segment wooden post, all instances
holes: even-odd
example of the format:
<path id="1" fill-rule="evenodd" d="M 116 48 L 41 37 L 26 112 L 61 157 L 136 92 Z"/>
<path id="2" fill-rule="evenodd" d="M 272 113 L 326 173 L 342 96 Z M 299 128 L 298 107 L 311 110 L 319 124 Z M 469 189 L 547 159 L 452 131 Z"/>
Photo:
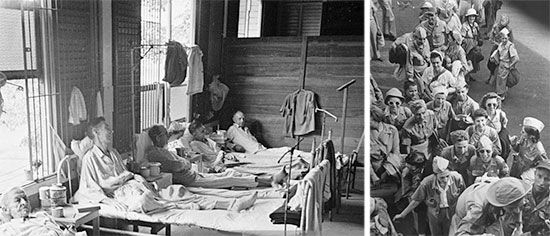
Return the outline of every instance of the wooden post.
<path id="1" fill-rule="evenodd" d="M 341 153 L 344 154 L 344 143 L 345 135 L 346 115 L 347 106 L 348 94 L 348 87 L 356 82 L 356 80 L 354 79 L 339 87 L 337 90 L 338 91 L 344 90 L 343 102 L 342 119 L 342 124 L 341 145 Z"/>
<path id="2" fill-rule="evenodd" d="M 302 38 L 301 53 L 301 68 L 300 72 L 301 88 L 304 89 L 305 89 L 306 78 L 307 60 L 308 41 L 308 37 L 307 36 L 303 36 Z"/>

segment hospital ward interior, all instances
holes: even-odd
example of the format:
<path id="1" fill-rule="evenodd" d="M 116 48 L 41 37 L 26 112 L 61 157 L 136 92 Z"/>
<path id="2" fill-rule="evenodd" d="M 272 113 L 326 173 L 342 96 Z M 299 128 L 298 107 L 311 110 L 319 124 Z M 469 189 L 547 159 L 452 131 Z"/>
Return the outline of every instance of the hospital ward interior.
<path id="1" fill-rule="evenodd" d="M 337 235 L 364 235 L 365 70 L 364 53 L 364 2 L 352 0 L 0 0 L 0 173 L 0 235 Z"/>

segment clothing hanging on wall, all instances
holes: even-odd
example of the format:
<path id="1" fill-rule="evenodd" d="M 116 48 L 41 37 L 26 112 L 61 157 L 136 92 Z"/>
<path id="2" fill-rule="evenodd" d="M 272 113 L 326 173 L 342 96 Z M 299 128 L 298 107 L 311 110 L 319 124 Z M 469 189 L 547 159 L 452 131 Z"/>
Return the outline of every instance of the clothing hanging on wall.
<path id="1" fill-rule="evenodd" d="M 219 75 L 215 76 L 214 75 L 213 81 L 209 84 L 210 98 L 211 103 L 213 111 L 220 111 L 223 106 L 224 102 L 229 90 L 229 88 L 224 84 L 219 81 Z"/>
<path id="2" fill-rule="evenodd" d="M 285 117 L 285 132 L 287 136 L 293 137 L 307 134 L 315 130 L 315 109 L 318 107 L 315 98 L 315 93 L 307 90 L 300 89 L 287 95 L 283 104 L 280 110 L 281 115 Z"/>
<path id="3" fill-rule="evenodd" d="M 189 78 L 188 82 L 188 86 L 187 95 L 191 95 L 203 92 L 204 80 L 203 66 L 202 59 L 203 54 L 199 47 L 195 45 L 189 48 L 189 69 L 187 72 L 187 77 Z"/>
<path id="4" fill-rule="evenodd" d="M 168 45 L 166 56 L 165 69 L 165 77 L 163 81 L 170 83 L 171 86 L 179 86 L 185 81 L 186 77 L 188 62 L 188 56 L 185 49 L 179 42 L 174 41 L 170 41 L 166 44 Z"/>
<path id="5" fill-rule="evenodd" d="M 87 116 L 86 103 L 83 95 L 81 91 L 75 86 L 74 85 L 71 94 L 69 105 L 69 118 L 68 122 L 74 125 L 79 125 L 80 121 L 84 121 L 87 120 Z"/>
<path id="6" fill-rule="evenodd" d="M 98 91 L 96 95 L 96 117 L 102 117 L 104 116 L 103 105 L 101 91 Z"/>

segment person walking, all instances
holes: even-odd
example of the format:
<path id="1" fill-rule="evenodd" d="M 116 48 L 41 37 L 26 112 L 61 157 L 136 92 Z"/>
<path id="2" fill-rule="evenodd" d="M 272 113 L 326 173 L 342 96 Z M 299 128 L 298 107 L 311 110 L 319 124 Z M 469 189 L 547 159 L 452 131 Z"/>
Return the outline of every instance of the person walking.
<path id="1" fill-rule="evenodd" d="M 378 0 L 378 4 L 379 3 L 382 10 L 383 19 L 382 24 L 382 29 L 384 38 L 394 41 L 396 38 L 396 33 L 395 16 L 392 9 L 392 0 Z"/>
<path id="2" fill-rule="evenodd" d="M 412 196 L 412 200 L 407 207 L 402 213 L 396 215 L 393 219 L 396 221 L 402 219 L 423 201 L 427 206 L 427 214 L 430 230 L 432 235 L 448 235 L 451 218 L 454 214 L 457 200 L 462 192 L 465 188 L 465 184 L 460 174 L 455 171 L 448 170 L 449 161 L 441 157 L 437 156 L 433 158 L 433 174 L 425 178 Z"/>
<path id="3" fill-rule="evenodd" d="M 475 9 L 472 8 L 467 11 L 466 15 L 466 20 L 462 26 L 461 32 L 463 39 L 463 47 L 466 53 L 466 58 L 472 62 L 473 68 L 469 75 L 469 80 L 475 81 L 475 79 L 471 77 L 471 74 L 476 73 L 480 68 L 479 64 L 484 58 L 481 52 L 481 47 L 482 42 L 480 38 L 480 31 L 478 23 L 475 21 L 478 15 Z"/>
<path id="4" fill-rule="evenodd" d="M 501 41 L 497 49 L 493 53 L 490 58 L 493 62 L 498 65 L 495 75 L 496 75 L 495 92 L 505 100 L 505 95 L 508 89 L 507 84 L 507 79 L 511 72 L 519 61 L 519 56 L 514 43 L 509 40 L 509 32 L 510 32 L 507 28 L 503 28 L 500 32 L 500 37 Z"/>

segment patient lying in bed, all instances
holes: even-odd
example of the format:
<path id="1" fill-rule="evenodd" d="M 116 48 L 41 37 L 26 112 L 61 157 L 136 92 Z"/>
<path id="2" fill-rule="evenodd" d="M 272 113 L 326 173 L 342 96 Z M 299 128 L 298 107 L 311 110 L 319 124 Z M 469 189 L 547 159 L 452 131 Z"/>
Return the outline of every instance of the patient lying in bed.
<path id="1" fill-rule="evenodd" d="M 171 173 L 173 173 L 173 183 L 182 184 L 189 187 L 223 188 L 234 187 L 234 186 L 243 187 L 270 186 L 271 180 L 271 176 L 258 176 L 242 173 L 232 170 L 225 170 L 219 173 L 198 173 L 191 168 L 191 163 L 189 159 L 193 159 L 196 154 L 187 151 L 186 157 L 181 157 L 174 153 L 169 151 L 165 148 L 168 138 L 168 133 L 165 127 L 160 125 L 155 125 L 149 129 L 148 134 L 154 144 L 146 150 L 145 157 L 149 162 L 161 162 L 161 171 Z M 223 154 L 221 158 L 217 158 L 213 161 L 214 165 L 223 164 Z M 212 153 L 207 152 L 205 155 L 207 156 Z M 211 159 L 204 159 L 205 162 Z"/>
<path id="2" fill-rule="evenodd" d="M 198 195 L 193 194 L 186 190 L 184 186 L 171 186 L 166 190 L 158 192 L 152 188 L 144 178 L 127 171 L 117 151 L 112 146 L 112 130 L 105 122 L 104 118 L 100 117 L 91 121 L 88 130 L 94 145 L 84 156 L 82 163 L 82 168 L 79 188 L 74 197 L 77 201 L 82 202 L 102 203 L 111 206 L 120 211 L 133 211 L 145 213 L 151 213 L 172 208 L 191 209 L 225 209 L 233 211 L 238 211 L 248 208 L 253 205 L 257 197 L 256 193 L 236 199 L 232 198 L 222 198 Z"/>
<path id="3" fill-rule="evenodd" d="M 31 207 L 26 194 L 21 188 L 11 188 L 8 192 L 4 193 L 0 201 L 0 207 L 4 224 L 0 225 L 0 235 L 7 236 L 23 236 L 42 235 L 51 236 L 74 235 L 74 232 L 66 231 L 64 232 L 56 222 L 43 212 L 32 216 L 30 215 Z"/>
<path id="4" fill-rule="evenodd" d="M 257 141 L 257 140 L 251 133 L 248 128 L 244 126 L 244 122 L 245 116 L 243 112 L 237 111 L 233 116 L 233 120 L 234 124 L 229 128 L 226 134 L 228 140 L 238 146 L 243 148 L 247 154 L 266 155 L 282 155 L 290 149 L 289 147 L 271 148 L 267 148 Z M 311 158 L 311 153 L 300 151 L 298 150 L 294 150 L 294 155 L 297 157 L 302 157 L 306 159 Z"/>

